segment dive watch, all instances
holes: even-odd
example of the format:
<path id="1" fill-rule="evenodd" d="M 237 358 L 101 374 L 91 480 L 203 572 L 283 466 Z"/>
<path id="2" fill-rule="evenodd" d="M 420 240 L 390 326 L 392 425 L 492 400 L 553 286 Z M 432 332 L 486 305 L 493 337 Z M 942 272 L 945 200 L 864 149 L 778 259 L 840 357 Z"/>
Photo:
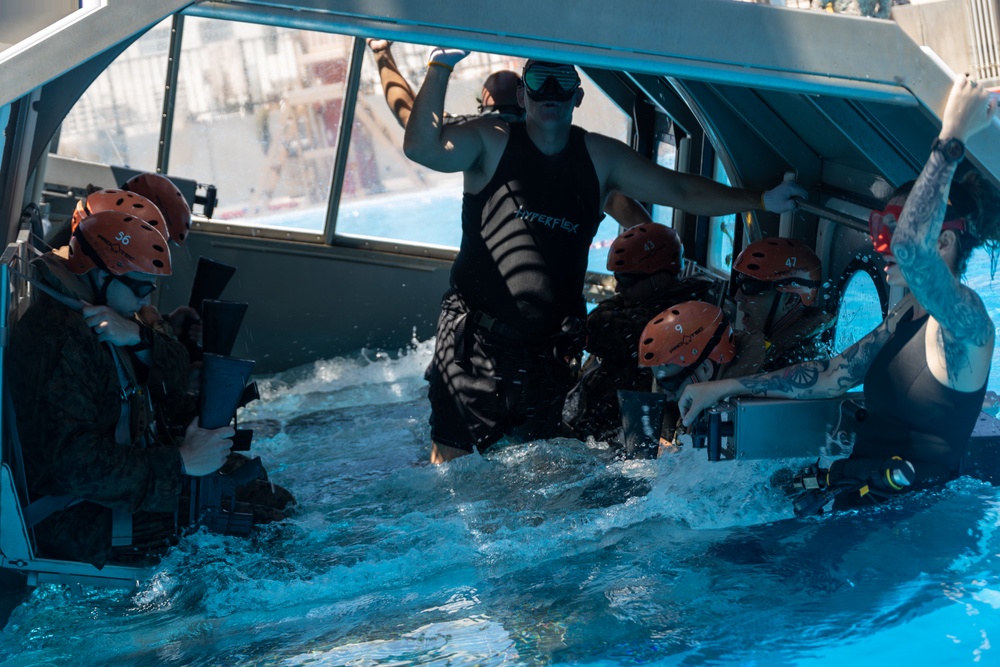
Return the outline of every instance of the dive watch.
<path id="1" fill-rule="evenodd" d="M 965 147 L 962 141 L 956 138 L 951 138 L 947 140 L 943 140 L 938 136 L 932 145 L 932 152 L 936 151 L 941 153 L 947 162 L 956 163 L 962 160 L 965 155 Z"/>

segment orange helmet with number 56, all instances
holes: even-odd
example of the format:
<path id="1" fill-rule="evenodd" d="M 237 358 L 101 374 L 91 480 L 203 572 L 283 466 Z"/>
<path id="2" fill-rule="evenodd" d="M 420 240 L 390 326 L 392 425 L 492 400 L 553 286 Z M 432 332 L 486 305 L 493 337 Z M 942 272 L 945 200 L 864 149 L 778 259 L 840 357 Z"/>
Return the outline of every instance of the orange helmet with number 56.
<path id="1" fill-rule="evenodd" d="M 170 254 L 164 237 L 150 225 L 138 217 L 117 211 L 100 211 L 82 219 L 72 234 L 69 244 L 69 255 L 64 264 L 74 274 L 81 275 L 95 268 L 100 268 L 114 275 L 122 275 L 133 272 L 162 276 L 171 275 Z"/>

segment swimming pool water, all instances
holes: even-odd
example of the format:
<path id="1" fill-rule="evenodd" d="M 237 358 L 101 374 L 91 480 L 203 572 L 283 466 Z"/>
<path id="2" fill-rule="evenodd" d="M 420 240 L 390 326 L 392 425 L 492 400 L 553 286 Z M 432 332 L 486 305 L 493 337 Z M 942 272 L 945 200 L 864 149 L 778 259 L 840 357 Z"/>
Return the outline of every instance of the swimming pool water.
<path id="1" fill-rule="evenodd" d="M 998 664 L 991 644 L 1000 621 L 1000 494 L 989 485 L 964 478 L 935 493 L 915 494 L 878 510 L 796 520 L 786 499 L 766 483 L 774 470 L 803 461 L 708 462 L 703 450 L 687 449 L 655 461 L 616 462 L 601 443 L 558 439 L 523 445 L 509 444 L 438 467 L 424 465 L 429 452 L 428 408 L 422 374 L 431 352 L 426 341 L 396 357 L 369 352 L 314 364 L 261 381 L 263 398 L 242 411 L 240 420 L 257 428 L 253 451 L 263 457 L 273 479 L 296 493 L 300 506 L 293 517 L 246 540 L 195 533 L 170 552 L 149 582 L 133 593 L 40 586 L 15 608 L 2 632 L 1 665 L 753 665 Z"/>

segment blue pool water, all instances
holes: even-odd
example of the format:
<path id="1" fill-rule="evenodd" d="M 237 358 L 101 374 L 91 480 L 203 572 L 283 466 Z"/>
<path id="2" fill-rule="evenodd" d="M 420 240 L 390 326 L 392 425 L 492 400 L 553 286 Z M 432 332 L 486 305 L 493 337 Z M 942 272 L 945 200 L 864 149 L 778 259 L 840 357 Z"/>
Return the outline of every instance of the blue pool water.
<path id="1" fill-rule="evenodd" d="M 0 665 L 282 665 L 755 665 L 996 665 L 993 644 L 1000 621 L 1000 493 L 988 485 L 964 478 L 935 493 L 916 494 L 874 511 L 796 520 L 786 500 L 765 483 L 776 469 L 803 461 L 708 463 L 703 450 L 688 449 L 655 461 L 616 462 L 601 443 L 556 440 L 504 446 L 439 467 L 428 467 L 428 409 L 422 376 L 431 348 L 425 341 L 397 356 L 369 352 L 310 365 L 261 382 L 263 398 L 243 411 L 241 420 L 258 422 L 254 451 L 265 459 L 275 481 L 293 490 L 301 503 L 294 517 L 247 540 L 196 533 L 168 554 L 153 579 L 133 593 L 40 586 L 14 610 L 0 636 Z"/>

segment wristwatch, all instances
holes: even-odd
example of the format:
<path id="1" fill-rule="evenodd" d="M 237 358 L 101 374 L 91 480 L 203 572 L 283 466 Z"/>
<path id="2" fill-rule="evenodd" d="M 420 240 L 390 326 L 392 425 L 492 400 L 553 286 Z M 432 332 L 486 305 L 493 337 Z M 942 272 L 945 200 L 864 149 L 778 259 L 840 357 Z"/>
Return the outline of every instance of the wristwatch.
<path id="1" fill-rule="evenodd" d="M 965 155 L 965 147 L 962 141 L 955 138 L 951 138 L 945 141 L 939 137 L 932 143 L 932 152 L 937 151 L 941 153 L 947 162 L 956 163 L 962 160 Z"/>

